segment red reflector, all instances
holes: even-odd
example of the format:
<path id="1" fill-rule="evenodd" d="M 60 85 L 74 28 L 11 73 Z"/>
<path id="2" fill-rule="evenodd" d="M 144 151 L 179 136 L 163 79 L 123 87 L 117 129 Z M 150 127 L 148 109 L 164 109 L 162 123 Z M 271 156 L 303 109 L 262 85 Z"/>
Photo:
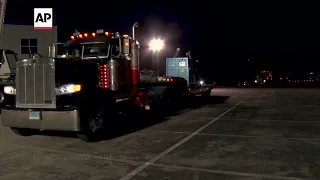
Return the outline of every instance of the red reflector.
<path id="1" fill-rule="evenodd" d="M 110 78 L 109 73 L 110 73 L 109 70 L 108 65 L 104 64 L 106 65 L 100 65 L 99 68 L 100 72 L 99 83 L 101 87 L 105 88 L 109 88 L 110 86 L 110 81 L 109 76 Z"/>

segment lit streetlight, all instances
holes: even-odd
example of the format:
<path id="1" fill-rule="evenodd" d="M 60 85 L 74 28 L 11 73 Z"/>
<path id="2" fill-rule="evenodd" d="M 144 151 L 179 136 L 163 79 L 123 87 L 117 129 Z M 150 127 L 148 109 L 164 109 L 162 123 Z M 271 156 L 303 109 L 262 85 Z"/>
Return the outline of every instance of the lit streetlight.
<path id="1" fill-rule="evenodd" d="M 153 39 L 152 41 L 151 39 L 149 46 L 150 50 L 153 50 L 151 51 L 156 52 L 156 60 L 157 72 L 157 76 L 159 76 L 159 68 L 158 63 L 159 65 L 158 60 L 159 62 L 158 57 L 159 50 L 160 52 L 164 47 L 164 41 L 160 39 Z"/>

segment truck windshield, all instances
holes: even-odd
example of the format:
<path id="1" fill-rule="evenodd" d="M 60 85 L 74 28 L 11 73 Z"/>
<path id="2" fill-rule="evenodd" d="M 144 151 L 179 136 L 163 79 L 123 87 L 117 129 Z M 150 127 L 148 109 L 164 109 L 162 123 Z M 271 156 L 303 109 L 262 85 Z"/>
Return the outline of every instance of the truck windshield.
<path id="1" fill-rule="evenodd" d="M 109 45 L 105 43 L 98 44 L 96 43 L 94 44 L 83 44 L 73 45 L 66 47 L 67 51 L 69 56 L 75 58 L 81 58 L 83 54 L 83 58 L 92 57 L 101 57 L 99 56 L 108 57 Z"/>

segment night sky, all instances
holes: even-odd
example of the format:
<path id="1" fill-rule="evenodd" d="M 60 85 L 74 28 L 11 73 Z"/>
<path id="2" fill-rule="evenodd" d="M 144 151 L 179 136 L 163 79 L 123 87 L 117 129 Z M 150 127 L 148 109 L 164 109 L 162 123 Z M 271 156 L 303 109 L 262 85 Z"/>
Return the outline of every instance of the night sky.
<path id="1" fill-rule="evenodd" d="M 32 0 L 26 1 L 8 0 L 5 22 L 15 24 L 33 24 L 33 7 L 52 7 L 56 16 L 56 22 L 59 27 L 59 41 L 64 41 L 68 39 L 75 28 L 81 31 L 92 31 L 103 28 L 112 31 L 118 31 L 123 33 L 130 34 L 132 24 L 136 21 L 140 22 L 137 38 L 146 46 L 152 37 L 163 37 L 166 41 L 166 49 L 162 54 L 163 58 L 173 55 L 176 48 L 180 47 L 183 51 L 191 50 L 194 59 L 198 59 L 203 73 L 212 77 L 225 76 L 230 72 L 237 74 L 250 67 L 259 68 L 269 68 L 281 70 L 301 69 L 319 71 L 318 67 L 320 45 L 319 40 L 320 27 L 319 23 L 320 13 L 316 1 L 293 1 L 282 2 L 270 1 L 199 1 L 113 1 L 93 0 L 87 1 L 77 0 L 71 0 L 39 1 Z M 143 55 L 144 59 L 152 58 L 146 51 Z"/>

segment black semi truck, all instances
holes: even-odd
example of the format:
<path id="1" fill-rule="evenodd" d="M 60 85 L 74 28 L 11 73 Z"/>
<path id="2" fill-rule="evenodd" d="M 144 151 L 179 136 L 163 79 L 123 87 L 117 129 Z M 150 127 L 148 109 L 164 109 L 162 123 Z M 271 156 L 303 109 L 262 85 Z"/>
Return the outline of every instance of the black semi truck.
<path id="1" fill-rule="evenodd" d="M 65 45 L 66 54 L 58 59 L 56 55 L 45 57 L 36 56 L 30 59 L 21 60 L 16 63 L 15 83 L 11 85 L 4 86 L 4 96 L 2 112 L 2 123 L 4 127 L 9 127 L 17 134 L 25 136 L 32 135 L 42 130 L 73 131 L 77 132 L 80 139 L 87 141 L 94 141 L 103 134 L 107 134 L 112 128 L 112 123 L 119 114 L 125 114 L 129 107 L 138 107 L 146 111 L 152 110 L 155 104 L 170 107 L 185 96 L 192 96 L 198 94 L 206 96 L 210 95 L 211 87 L 206 87 L 195 94 L 192 89 L 188 89 L 186 80 L 178 77 L 161 77 L 152 82 L 144 82 L 139 79 L 138 55 L 139 47 L 136 40 L 127 35 L 121 35 L 117 33 L 111 33 L 101 30 L 91 33 L 75 33 Z"/>

